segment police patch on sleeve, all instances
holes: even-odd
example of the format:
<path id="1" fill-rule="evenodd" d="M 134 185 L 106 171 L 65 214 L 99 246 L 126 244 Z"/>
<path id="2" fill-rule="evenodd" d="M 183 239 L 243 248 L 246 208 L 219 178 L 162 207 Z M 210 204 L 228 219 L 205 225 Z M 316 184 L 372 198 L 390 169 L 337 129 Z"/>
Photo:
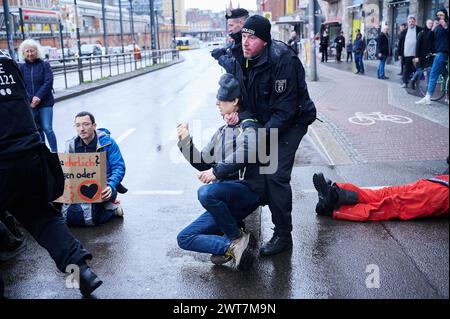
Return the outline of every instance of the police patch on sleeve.
<path id="1" fill-rule="evenodd" d="M 274 88 L 276 92 L 280 94 L 281 93 L 285 92 L 287 84 L 287 80 L 285 79 L 281 80 L 276 80 L 275 83 L 275 88 Z"/>

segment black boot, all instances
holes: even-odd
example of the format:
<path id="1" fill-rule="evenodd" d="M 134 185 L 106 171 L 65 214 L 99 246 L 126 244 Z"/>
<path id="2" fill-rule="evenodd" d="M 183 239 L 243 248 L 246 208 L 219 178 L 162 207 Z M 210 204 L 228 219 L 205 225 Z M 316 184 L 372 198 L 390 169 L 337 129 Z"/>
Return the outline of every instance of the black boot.
<path id="1" fill-rule="evenodd" d="M 80 280 L 79 284 L 80 288 L 80 291 L 84 297 L 89 297 L 93 291 L 99 287 L 103 282 L 99 279 L 95 273 L 93 273 L 89 266 L 88 267 L 85 263 L 84 265 L 80 266 Z"/>
<path id="2" fill-rule="evenodd" d="M 269 256 L 278 254 L 292 247 L 292 238 L 290 234 L 285 236 L 279 236 L 275 234 L 274 234 L 272 238 L 260 248 L 260 255 L 263 256 Z"/>
<path id="3" fill-rule="evenodd" d="M 319 197 L 319 201 L 316 206 L 316 213 L 319 215 L 332 216 L 333 211 L 343 205 L 350 205 L 358 203 L 358 193 L 338 187 L 336 184 L 331 185 L 330 181 L 326 180 L 322 173 L 318 173 L 313 175 L 313 182 L 314 186 L 318 192 Z"/>
<path id="4" fill-rule="evenodd" d="M 313 175 L 313 182 L 314 186 L 318 193 L 319 200 L 316 206 L 316 212 L 318 215 L 331 216 L 334 209 L 336 205 L 338 198 L 337 191 L 336 193 L 336 188 L 331 185 L 331 181 L 327 183 L 327 181 L 322 173 L 318 173 Z"/>

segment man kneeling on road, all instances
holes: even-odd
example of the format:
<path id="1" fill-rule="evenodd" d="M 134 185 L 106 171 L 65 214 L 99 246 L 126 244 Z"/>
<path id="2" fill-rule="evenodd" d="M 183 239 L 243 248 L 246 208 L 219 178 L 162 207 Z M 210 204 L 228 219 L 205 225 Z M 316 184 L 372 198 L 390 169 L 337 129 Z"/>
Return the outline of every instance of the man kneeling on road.
<path id="1" fill-rule="evenodd" d="M 97 129 L 94 116 L 88 112 L 80 112 L 75 117 L 75 125 L 78 135 L 66 142 L 66 153 L 83 153 L 106 152 L 107 176 L 107 186 L 102 192 L 101 196 L 103 203 L 64 204 L 62 207 L 62 213 L 69 225 L 78 226 L 92 226 L 105 223 L 115 216 L 123 217 L 123 211 L 117 198 L 117 193 L 124 193 L 128 190 L 120 184 L 125 174 L 125 164 L 119 148 L 115 141 L 112 138 L 109 131 L 103 128 Z"/>
<path id="2" fill-rule="evenodd" d="M 206 211 L 193 222 L 179 233 L 177 238 L 180 248 L 193 251 L 212 254 L 211 261 L 217 265 L 222 265 L 233 259 L 235 270 L 245 270 L 250 268 L 254 260 L 254 250 L 256 242 L 251 234 L 239 228 L 238 224 L 262 204 L 265 196 L 264 177 L 260 175 L 259 166 L 256 155 L 257 151 L 257 132 L 260 125 L 255 119 L 248 119 L 235 125 L 224 125 L 215 133 L 207 146 L 200 153 L 194 146 L 186 124 L 179 124 L 177 132 L 179 140 L 178 145 L 184 156 L 191 164 L 195 168 L 200 171 L 199 180 L 206 184 L 198 189 L 198 199 Z M 225 121 L 229 121 L 228 116 L 239 109 L 241 93 L 239 83 L 231 74 L 224 74 L 221 78 L 219 83 L 220 87 L 217 96 L 217 103 L 219 110 Z"/>
<path id="3" fill-rule="evenodd" d="M 321 215 L 330 216 L 336 219 L 350 220 L 355 221 L 377 221 L 394 219 L 407 220 L 419 218 L 444 216 L 449 214 L 449 177 L 448 173 L 428 179 L 422 179 L 410 184 L 387 187 L 375 190 L 366 189 L 362 189 L 350 183 L 333 183 L 325 178 L 322 173 L 314 174 L 313 181 L 315 187 L 319 195 L 319 201 L 316 207 L 316 214 Z"/>

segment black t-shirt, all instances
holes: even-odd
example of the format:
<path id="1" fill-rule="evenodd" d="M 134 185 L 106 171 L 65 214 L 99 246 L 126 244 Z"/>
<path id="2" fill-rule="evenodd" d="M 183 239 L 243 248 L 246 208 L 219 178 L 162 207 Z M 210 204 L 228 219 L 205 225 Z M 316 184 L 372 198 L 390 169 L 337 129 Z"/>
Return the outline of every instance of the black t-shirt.
<path id="1" fill-rule="evenodd" d="M 32 116 L 21 74 L 17 65 L 14 61 L 0 51 L 0 159 L 11 158 L 19 156 L 25 151 L 29 150 L 38 146 L 41 142 L 39 134 Z"/>

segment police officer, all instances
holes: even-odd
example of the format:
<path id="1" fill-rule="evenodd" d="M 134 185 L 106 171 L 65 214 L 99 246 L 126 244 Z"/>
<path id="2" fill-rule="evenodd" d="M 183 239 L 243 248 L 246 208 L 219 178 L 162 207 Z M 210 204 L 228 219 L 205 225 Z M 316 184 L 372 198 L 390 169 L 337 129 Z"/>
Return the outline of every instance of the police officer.
<path id="1" fill-rule="evenodd" d="M 241 30 L 245 22 L 249 15 L 248 11 L 242 8 L 237 8 L 226 13 L 225 17 L 227 21 L 229 36 L 233 41 L 223 48 L 218 48 L 213 50 L 211 54 L 226 71 L 227 73 L 231 73 L 233 63 L 232 60 L 232 55 L 236 52 L 241 52 Z"/>
<path id="2" fill-rule="evenodd" d="M 47 250 L 61 272 L 65 272 L 68 265 L 77 265 L 79 269 L 78 283 L 81 292 L 84 296 L 88 296 L 103 283 L 90 269 L 86 261 L 92 259 L 92 255 L 82 247 L 81 243 L 73 237 L 61 215 L 50 202 L 62 193 L 64 182 L 61 169 L 56 158 L 56 165 L 52 165 L 51 159 L 55 159 L 56 154 L 52 154 L 41 141 L 40 137 L 33 120 L 21 74 L 16 63 L 8 56 L 0 51 L 0 201 L 0 211 L 8 211 L 22 224 L 41 246 Z"/>
<path id="3" fill-rule="evenodd" d="M 272 215 L 272 221 L 275 225 L 273 237 L 260 248 L 260 255 L 265 256 L 277 254 L 292 246 L 292 219 L 291 215 L 292 207 L 292 192 L 290 184 L 291 174 L 297 149 L 303 136 L 307 133 L 307 127 L 316 119 L 316 109 L 309 96 L 305 79 L 305 74 L 303 66 L 293 50 L 285 43 L 271 40 L 271 23 L 265 18 L 257 14 L 247 19 L 242 31 L 242 53 L 235 59 L 233 72 L 240 82 L 243 94 L 243 105 L 246 111 L 239 114 L 240 120 L 254 115 L 267 130 L 269 134 L 272 129 L 278 129 L 278 156 L 277 160 L 278 167 L 275 173 L 266 175 L 266 181 L 268 202 Z"/>

